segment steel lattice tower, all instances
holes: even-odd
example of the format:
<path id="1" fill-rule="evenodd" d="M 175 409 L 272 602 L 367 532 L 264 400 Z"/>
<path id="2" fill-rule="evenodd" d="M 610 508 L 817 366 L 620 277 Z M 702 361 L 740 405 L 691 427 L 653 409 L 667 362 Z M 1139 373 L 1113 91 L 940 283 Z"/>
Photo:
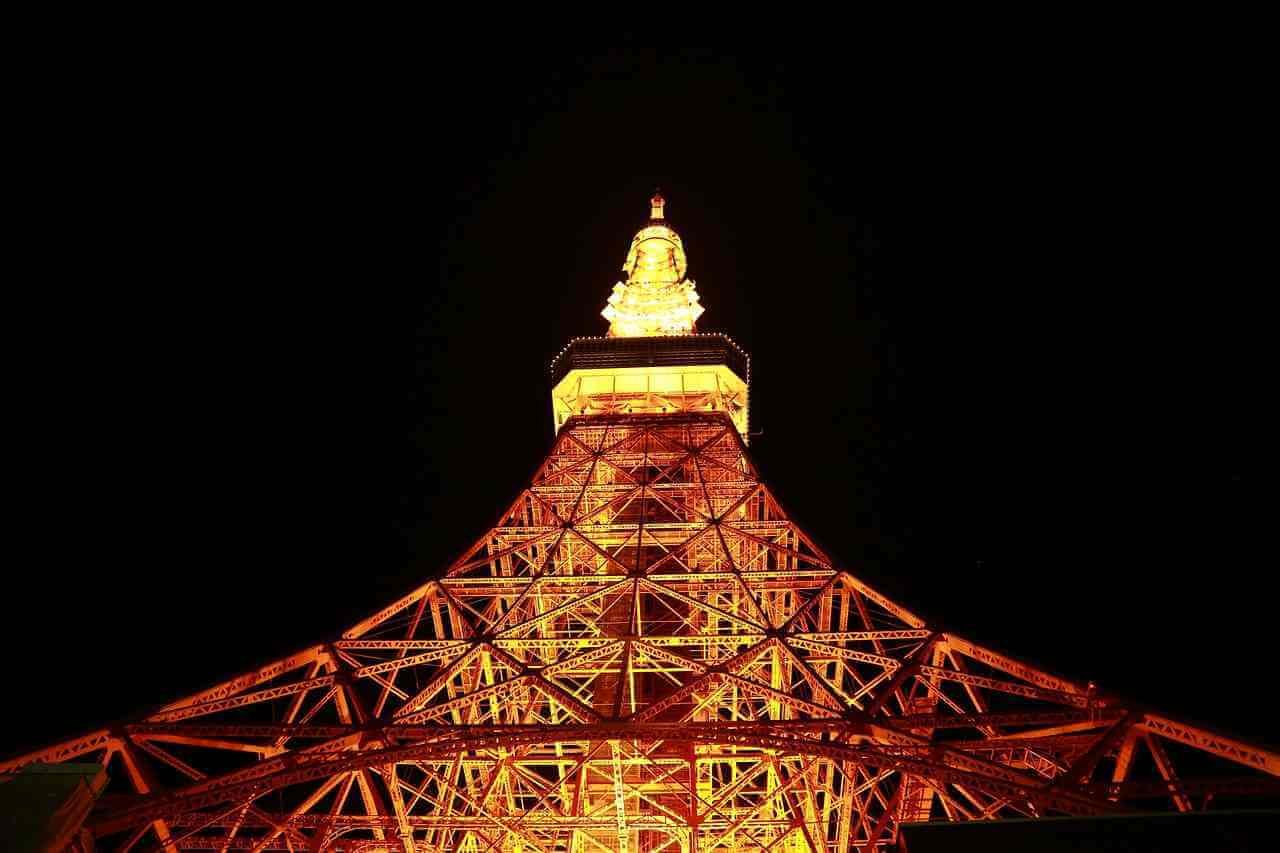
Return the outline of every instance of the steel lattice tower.
<path id="1" fill-rule="evenodd" d="M 611 336 L 571 341 L 553 365 L 556 439 L 532 481 L 489 531 L 442 573 L 340 635 L 173 703 L 118 729 L 97 731 L 0 764 L 9 773 L 35 762 L 99 760 L 118 778 L 87 823 L 106 849 L 505 851 L 845 851 L 890 845 L 901 822 L 1099 814 L 1156 807 L 1185 811 L 1280 794 L 1280 755 L 1128 703 L 927 624 L 822 552 L 790 518 L 758 475 L 745 447 L 749 361 L 730 339 L 694 330 L 700 307 L 680 242 L 657 195 L 607 308 Z"/>

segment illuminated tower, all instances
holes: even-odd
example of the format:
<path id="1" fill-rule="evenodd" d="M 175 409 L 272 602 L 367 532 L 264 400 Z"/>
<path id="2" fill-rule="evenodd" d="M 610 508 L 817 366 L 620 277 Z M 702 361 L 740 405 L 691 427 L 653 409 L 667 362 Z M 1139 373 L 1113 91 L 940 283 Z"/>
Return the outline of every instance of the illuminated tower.
<path id="1" fill-rule="evenodd" d="M 605 309 L 610 336 L 574 339 L 552 364 L 555 440 L 531 482 L 493 527 L 443 571 L 341 634 L 164 706 L 149 716 L 0 763 L 0 774 L 39 761 L 102 761 L 115 779 L 86 824 L 104 846 L 228 850 L 585 851 L 863 851 L 892 843 L 902 822 L 1103 814 L 1136 809 L 1229 807 L 1247 797 L 1280 798 L 1280 755 L 1034 668 L 986 645 L 931 627 L 815 546 L 760 480 L 746 450 L 749 360 L 729 337 L 695 332 L 701 309 L 682 244 L 657 195 Z"/>
<path id="2" fill-rule="evenodd" d="M 616 284 L 602 315 L 611 322 L 607 338 L 578 338 L 569 342 L 553 362 L 553 411 L 557 433 L 572 416 L 717 412 L 728 413 L 742 441 L 747 441 L 749 357 L 725 334 L 696 334 L 696 321 L 703 312 L 693 280 L 687 278 L 687 259 L 680 236 L 665 222 L 663 196 L 653 195 L 649 222 L 634 236 L 623 267 L 628 280 Z"/>

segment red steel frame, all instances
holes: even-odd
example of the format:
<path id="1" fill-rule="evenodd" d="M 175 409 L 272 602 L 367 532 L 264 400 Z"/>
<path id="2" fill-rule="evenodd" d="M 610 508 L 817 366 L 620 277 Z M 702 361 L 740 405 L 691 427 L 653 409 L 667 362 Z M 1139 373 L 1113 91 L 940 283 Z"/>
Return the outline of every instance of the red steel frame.
<path id="1" fill-rule="evenodd" d="M 106 794 L 88 824 L 104 846 L 118 849 L 500 851 L 868 851 L 892 843 L 901 822 L 1100 814 L 1152 806 L 1186 810 L 1280 794 L 1280 755 L 1124 702 L 948 632 L 936 630 L 828 558 L 788 517 L 757 473 L 726 414 L 579 416 L 565 425 L 533 481 L 495 525 L 444 573 L 332 639 L 170 704 L 142 719 L 0 763 L 0 775 L 34 762 L 96 759 L 108 765 L 124 790 Z"/>

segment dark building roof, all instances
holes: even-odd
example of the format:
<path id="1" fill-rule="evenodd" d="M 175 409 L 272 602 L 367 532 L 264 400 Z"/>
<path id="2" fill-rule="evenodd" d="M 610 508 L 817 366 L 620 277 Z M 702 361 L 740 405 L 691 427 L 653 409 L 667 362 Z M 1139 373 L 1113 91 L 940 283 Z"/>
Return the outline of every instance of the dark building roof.
<path id="1" fill-rule="evenodd" d="M 1142 851 L 1185 851 L 1249 853 L 1276 850 L 1280 831 L 1280 810 L 1136 814 L 1098 817 L 904 824 L 899 833 L 898 853 L 960 853 L 964 851 L 1057 853 L 1084 850 L 1123 853 Z"/>

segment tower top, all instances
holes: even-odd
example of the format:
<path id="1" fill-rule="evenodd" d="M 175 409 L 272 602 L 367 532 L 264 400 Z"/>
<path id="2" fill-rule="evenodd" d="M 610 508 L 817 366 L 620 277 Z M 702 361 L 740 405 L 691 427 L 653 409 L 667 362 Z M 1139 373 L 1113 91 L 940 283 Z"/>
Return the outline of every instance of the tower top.
<path id="1" fill-rule="evenodd" d="M 635 234 L 622 269 L 627 273 L 626 282 L 617 282 L 602 314 L 610 322 L 609 337 L 639 337 L 690 334 L 696 332 L 696 321 L 703 311 L 693 280 L 686 278 L 687 259 L 681 238 L 665 219 L 665 200 L 659 191 L 650 200 L 650 220 Z"/>
<path id="2" fill-rule="evenodd" d="M 659 190 L 650 198 L 650 216 L 633 238 L 623 266 L 626 279 L 617 283 L 602 314 L 611 323 L 607 337 L 579 337 L 570 341 L 551 364 L 553 418 L 557 432 L 576 417 L 685 414 L 695 412 L 717 412 L 727 415 L 744 443 L 748 440 L 749 357 L 726 334 L 696 332 L 696 321 L 703 312 L 693 281 L 686 277 L 687 259 L 681 238 L 665 218 L 665 200 Z"/>

